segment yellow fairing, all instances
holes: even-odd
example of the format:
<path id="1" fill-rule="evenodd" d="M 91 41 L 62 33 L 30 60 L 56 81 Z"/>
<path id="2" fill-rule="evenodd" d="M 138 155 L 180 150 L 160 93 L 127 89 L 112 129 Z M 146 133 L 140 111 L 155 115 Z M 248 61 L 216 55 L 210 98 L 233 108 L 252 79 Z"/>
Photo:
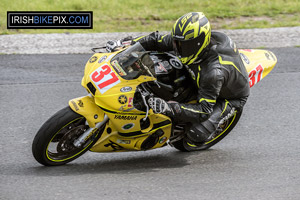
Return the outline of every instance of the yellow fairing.
<path id="1" fill-rule="evenodd" d="M 95 95 L 95 103 L 101 107 L 103 109 L 108 110 L 112 112 L 123 112 L 135 114 L 139 113 L 143 113 L 143 112 L 135 110 L 134 108 L 132 111 L 133 105 L 133 99 L 137 86 L 144 82 L 151 81 L 155 80 L 154 79 L 154 78 L 146 76 L 141 76 L 137 79 L 131 80 L 125 80 L 120 77 L 119 76 L 120 82 L 120 83 L 103 94 L 99 94 L 98 90 Z M 131 91 L 125 92 L 121 92 L 122 87 L 123 88 L 131 88 Z"/>
<path id="2" fill-rule="evenodd" d="M 141 83 L 155 80 L 155 78 L 148 76 L 140 76 L 139 78 L 131 80 L 127 80 L 123 79 L 111 64 L 110 62 L 113 57 L 120 52 L 113 53 L 95 53 L 87 63 L 85 69 L 85 73 L 81 83 L 89 92 L 91 90 L 86 86 L 91 83 L 97 89 L 94 95 L 96 104 L 106 111 L 116 112 L 127 111 L 131 113 L 142 113 L 136 110 L 130 110 L 133 109 L 132 102 L 136 88 Z M 107 75 L 103 76 L 108 79 L 108 83 L 110 80 L 114 83 L 109 83 L 111 85 L 105 85 L 101 92 L 97 86 L 91 79 L 93 73 L 99 69 L 101 70 Z M 108 66 L 104 71 L 100 68 L 104 66 Z"/>
<path id="3" fill-rule="evenodd" d="M 85 117 L 90 127 L 95 127 L 95 124 L 99 122 L 103 121 L 104 117 L 104 112 L 95 104 L 94 99 L 93 97 L 87 96 L 83 96 L 85 97 L 81 97 L 70 100 L 69 103 L 70 108 L 75 112 Z"/>
<path id="4" fill-rule="evenodd" d="M 271 51 L 254 49 L 239 49 L 240 55 L 246 68 L 249 75 L 249 81 L 250 87 L 257 83 L 270 73 L 276 64 L 277 63 L 277 59 L 276 57 Z"/>
<path id="5" fill-rule="evenodd" d="M 148 149 L 142 144 L 153 134 L 155 134 L 161 131 L 155 142 L 154 141 L 155 145 L 149 148 L 150 149 L 158 148 L 164 146 L 171 134 L 171 120 L 167 117 L 163 115 L 157 114 L 150 114 L 149 117 L 150 125 L 142 131 L 140 125 L 140 121 L 145 116 L 139 117 L 135 120 L 118 120 L 111 116 L 106 128 L 103 133 L 101 137 L 97 142 L 90 150 L 96 152 L 126 151 L 135 150 L 144 150 Z M 127 131 L 123 130 L 124 131 L 118 131 L 119 127 L 124 127 L 124 124 L 132 124 L 134 127 Z M 120 123 L 119 126 L 116 124 Z"/>
<path id="6" fill-rule="evenodd" d="M 116 52 L 114 53 L 97 53 L 93 55 L 86 65 L 85 69 L 85 73 L 81 84 L 94 96 L 83 99 L 79 98 L 81 101 L 86 100 L 93 105 L 85 112 L 81 111 L 75 111 L 88 118 L 88 122 L 95 123 L 94 114 L 99 114 L 102 112 L 106 114 L 109 119 L 103 132 L 100 138 L 90 150 L 96 152 L 102 152 L 140 150 L 152 149 L 164 146 L 171 135 L 171 130 L 172 124 L 169 117 L 159 114 L 155 114 L 150 111 L 148 118 L 145 122 L 146 113 L 142 111 L 135 109 L 133 105 L 133 98 L 138 85 L 142 84 L 140 83 L 156 80 L 152 77 L 143 75 L 135 79 L 129 80 L 123 79 L 120 75 L 120 71 L 116 71 L 116 67 L 111 65 L 111 59 L 120 52 Z M 73 104 L 77 105 L 78 99 L 74 99 L 69 103 L 73 110 L 75 110 L 75 106 Z M 98 77 L 102 77 L 100 81 L 95 81 Z M 91 91 L 91 85 L 97 90 Z M 102 114 L 100 119 L 104 119 Z M 153 134 L 156 138 L 152 138 Z"/>

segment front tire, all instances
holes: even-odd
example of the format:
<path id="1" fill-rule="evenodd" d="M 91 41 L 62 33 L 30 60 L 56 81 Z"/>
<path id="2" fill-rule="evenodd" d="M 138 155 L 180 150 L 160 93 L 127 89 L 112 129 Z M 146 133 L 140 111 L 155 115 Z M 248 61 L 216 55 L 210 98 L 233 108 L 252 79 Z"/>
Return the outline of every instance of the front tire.
<path id="1" fill-rule="evenodd" d="M 207 141 L 206 142 L 199 145 L 191 145 L 183 138 L 171 144 L 175 147 L 175 148 L 181 151 L 185 152 L 201 150 L 205 150 L 211 147 L 221 141 L 224 137 L 228 135 L 238 122 L 241 116 L 242 112 L 243 111 L 238 112 L 234 112 L 236 113 L 222 124 L 222 127 L 219 127 L 219 131 L 215 132 L 217 133 Z"/>
<path id="2" fill-rule="evenodd" d="M 92 147 L 99 138 L 100 138 L 105 126 L 105 124 L 90 137 L 82 146 L 78 148 L 73 145 L 74 140 L 78 138 L 88 127 L 85 123 L 86 119 L 82 116 L 76 113 L 68 106 L 64 108 L 56 113 L 49 119 L 44 123 L 37 133 L 33 141 L 32 148 L 33 155 L 36 160 L 41 164 L 47 166 L 54 166 L 63 165 L 77 158 L 82 155 Z"/>

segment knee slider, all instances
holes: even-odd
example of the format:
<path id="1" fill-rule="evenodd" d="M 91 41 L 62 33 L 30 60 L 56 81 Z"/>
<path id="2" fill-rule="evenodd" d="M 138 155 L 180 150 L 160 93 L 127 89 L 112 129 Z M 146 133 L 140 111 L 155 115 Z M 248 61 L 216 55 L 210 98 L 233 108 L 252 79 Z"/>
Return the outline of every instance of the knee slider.
<path id="1" fill-rule="evenodd" d="M 192 141 L 192 142 L 199 143 L 203 142 L 210 136 L 210 132 L 203 126 L 201 124 L 194 126 L 193 124 L 189 129 L 188 131 L 187 129 L 187 135 L 188 139 Z"/>

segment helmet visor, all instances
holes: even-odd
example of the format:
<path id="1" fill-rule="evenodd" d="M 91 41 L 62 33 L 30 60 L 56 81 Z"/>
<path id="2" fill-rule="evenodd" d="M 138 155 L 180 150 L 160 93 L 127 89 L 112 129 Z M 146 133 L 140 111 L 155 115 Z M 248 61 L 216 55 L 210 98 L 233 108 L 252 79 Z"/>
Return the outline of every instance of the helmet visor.
<path id="1" fill-rule="evenodd" d="M 173 38 L 173 47 L 176 55 L 182 57 L 189 57 L 189 56 L 197 54 L 197 52 L 201 49 L 204 44 L 205 38 L 205 34 L 203 31 L 199 36 L 193 39 L 189 40 L 178 40 L 175 38 Z"/>

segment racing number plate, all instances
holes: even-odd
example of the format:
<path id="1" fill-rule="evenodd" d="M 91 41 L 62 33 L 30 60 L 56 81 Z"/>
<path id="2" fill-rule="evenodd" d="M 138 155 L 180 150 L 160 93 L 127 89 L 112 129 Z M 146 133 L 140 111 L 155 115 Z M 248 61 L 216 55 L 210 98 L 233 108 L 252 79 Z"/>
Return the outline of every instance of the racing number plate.
<path id="1" fill-rule="evenodd" d="M 263 78 L 262 75 L 264 69 L 260 63 L 258 66 L 249 73 L 249 84 L 251 88 L 253 86 L 257 83 Z"/>
<path id="2" fill-rule="evenodd" d="M 120 83 L 120 81 L 114 71 L 112 71 L 110 67 L 106 64 L 105 64 L 96 69 L 95 71 L 91 73 L 90 77 L 93 82 L 96 86 L 97 87 L 101 94 L 103 94 L 108 90 Z"/>

